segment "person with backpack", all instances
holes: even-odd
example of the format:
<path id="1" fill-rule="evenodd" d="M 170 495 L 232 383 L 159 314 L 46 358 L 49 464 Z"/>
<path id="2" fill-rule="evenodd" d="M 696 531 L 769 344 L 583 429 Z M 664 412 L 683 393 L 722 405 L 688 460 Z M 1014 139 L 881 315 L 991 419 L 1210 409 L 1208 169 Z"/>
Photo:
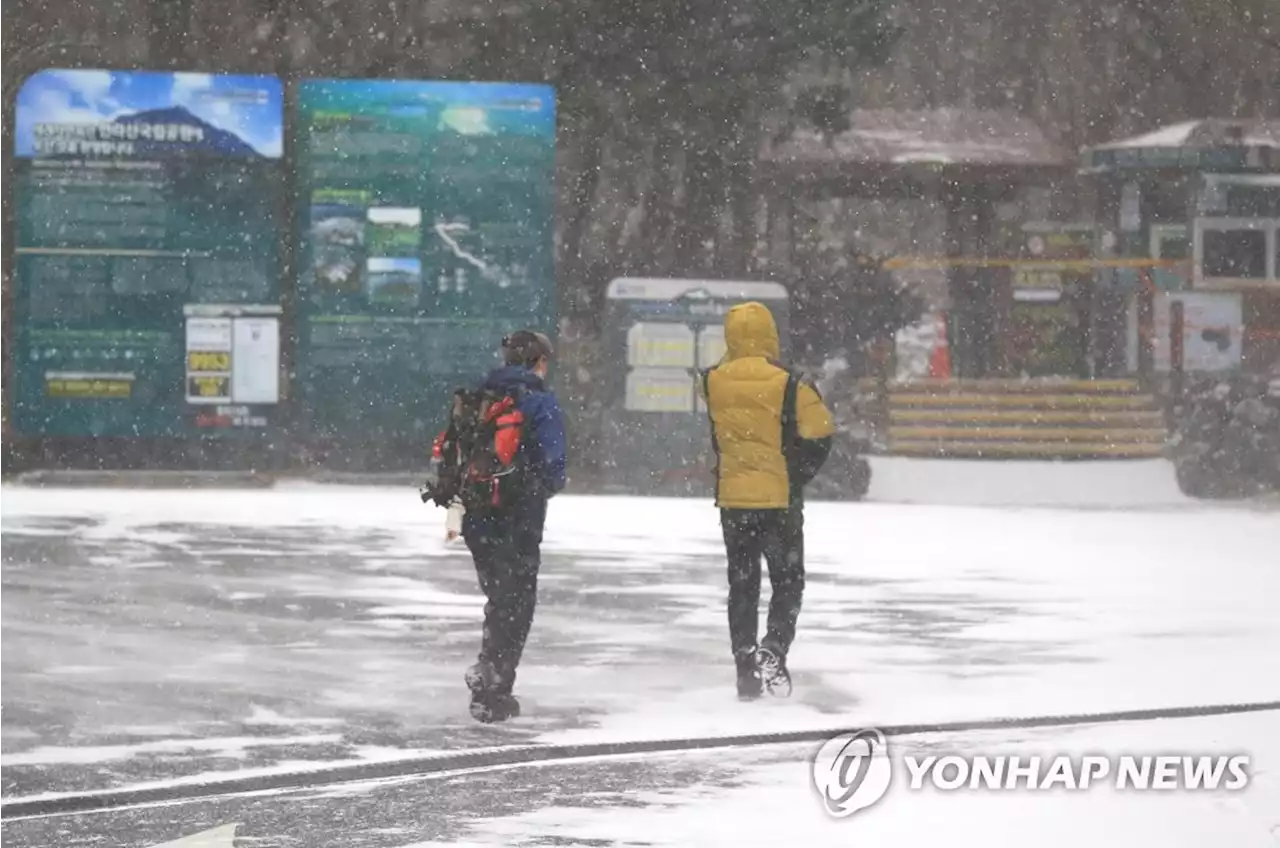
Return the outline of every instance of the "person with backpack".
<path id="1" fill-rule="evenodd" d="M 780 347 L 776 324 L 766 305 L 751 301 L 729 309 L 724 324 L 726 351 L 719 363 L 701 373 L 701 391 L 708 409 L 716 468 L 715 501 L 719 511 L 728 564 L 728 614 L 732 654 L 736 665 L 738 697 L 745 700 L 759 698 L 764 690 L 785 697 L 792 691 L 786 657 L 794 639 L 805 583 L 803 523 L 803 488 L 815 477 L 828 456 L 835 427 L 831 413 L 813 384 L 779 363 Z M 772 590 L 765 638 L 757 643 L 762 556 L 767 563 Z"/>
<path id="2" fill-rule="evenodd" d="M 549 499 L 564 488 L 566 481 L 566 442 L 562 410 L 554 393 L 545 384 L 554 349 L 546 334 L 521 329 L 502 340 L 504 365 L 491 371 L 476 391 L 456 391 L 448 429 L 436 440 L 443 456 L 439 480 L 422 498 L 446 507 L 459 501 L 465 509 L 461 534 L 473 558 L 480 586 L 486 598 L 479 660 L 466 671 L 465 682 L 471 692 L 470 713 L 478 722 L 499 722 L 518 716 L 521 708 L 512 690 L 534 614 L 542 537 Z"/>

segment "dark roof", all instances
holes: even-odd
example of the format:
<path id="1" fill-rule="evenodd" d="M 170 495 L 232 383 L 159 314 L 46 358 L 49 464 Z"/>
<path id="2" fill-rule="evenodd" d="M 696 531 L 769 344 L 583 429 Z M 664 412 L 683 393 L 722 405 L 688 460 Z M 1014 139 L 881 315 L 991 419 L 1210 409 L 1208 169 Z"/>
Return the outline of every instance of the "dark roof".
<path id="1" fill-rule="evenodd" d="M 1202 119 L 1168 125 L 1150 132 L 1086 148 L 1081 152 L 1084 170 L 1100 171 L 1129 168 L 1216 168 L 1280 170 L 1280 120 L 1266 119 L 1253 120 Z"/>
<path id="2" fill-rule="evenodd" d="M 822 166 L 826 164 L 855 164 L 900 166 L 917 165 L 1060 167 L 1070 164 L 1069 152 L 1053 143 L 1033 121 L 1010 112 L 945 108 L 927 111 L 855 110 L 851 115 L 852 128 L 827 142 L 820 132 L 799 128 L 780 141 L 767 142 L 760 156 L 763 162 L 783 166 Z"/>

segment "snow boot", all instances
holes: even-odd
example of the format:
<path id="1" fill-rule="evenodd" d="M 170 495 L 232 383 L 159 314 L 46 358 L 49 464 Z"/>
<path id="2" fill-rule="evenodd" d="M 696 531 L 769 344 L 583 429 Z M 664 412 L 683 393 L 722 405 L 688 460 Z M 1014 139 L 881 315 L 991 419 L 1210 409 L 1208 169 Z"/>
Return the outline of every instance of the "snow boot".
<path id="1" fill-rule="evenodd" d="M 520 715 L 520 703 L 511 693 L 502 691 L 498 674 L 492 663 L 482 660 L 466 670 L 464 677 L 467 687 L 471 691 L 470 714 L 476 720 L 483 723 L 502 722 Z"/>
<path id="2" fill-rule="evenodd" d="M 473 719 L 482 723 L 496 723 L 519 717 L 520 713 L 520 704 L 514 695 L 502 693 L 485 693 L 478 696 L 473 695 L 470 707 L 470 713 Z"/>
<path id="3" fill-rule="evenodd" d="M 737 670 L 737 693 L 739 700 L 747 701 L 759 698 L 762 693 L 762 679 L 756 660 L 757 651 L 753 648 L 735 653 L 735 662 Z"/>
<path id="4" fill-rule="evenodd" d="M 785 655 L 775 646 L 765 643 L 755 652 L 755 660 L 764 689 L 772 696 L 784 698 L 789 697 L 792 693 L 792 682 L 787 668 Z"/>

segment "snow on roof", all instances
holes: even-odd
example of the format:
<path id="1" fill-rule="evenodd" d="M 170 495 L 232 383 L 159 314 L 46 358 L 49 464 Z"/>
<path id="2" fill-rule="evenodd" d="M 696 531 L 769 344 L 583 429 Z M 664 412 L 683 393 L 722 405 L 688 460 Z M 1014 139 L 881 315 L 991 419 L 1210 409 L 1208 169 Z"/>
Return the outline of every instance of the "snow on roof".
<path id="1" fill-rule="evenodd" d="M 1203 119 L 1169 125 L 1147 133 L 1102 144 L 1089 149 L 1096 150 L 1113 150 L 1147 148 L 1280 147 L 1280 120 L 1261 120 L 1247 121 L 1220 119 Z"/>
<path id="2" fill-rule="evenodd" d="M 1034 122 L 1012 113 L 986 110 L 941 109 L 926 111 L 887 110 L 856 110 L 850 115 L 851 129 L 829 140 L 814 130 L 799 128 L 781 141 L 766 144 L 761 156 L 764 161 L 783 164 L 836 162 L 879 164 L 1038 165 L 1061 166 L 1069 160 L 1066 152 L 1050 141 Z"/>
<path id="3" fill-rule="evenodd" d="M 624 277 L 615 279 L 609 284 L 606 295 L 608 299 L 672 300 L 688 296 L 698 296 L 701 291 L 712 297 L 722 298 L 783 299 L 787 297 L 787 289 L 778 283 L 763 281 L 711 280 L 664 278 L 637 278 Z"/>
<path id="4" fill-rule="evenodd" d="M 1191 121 L 1166 126 L 1148 133 L 1108 143 L 1103 146 L 1115 148 L 1155 147 L 1166 147 L 1183 146 L 1187 144 L 1193 131 L 1199 126 L 1199 121 Z"/>

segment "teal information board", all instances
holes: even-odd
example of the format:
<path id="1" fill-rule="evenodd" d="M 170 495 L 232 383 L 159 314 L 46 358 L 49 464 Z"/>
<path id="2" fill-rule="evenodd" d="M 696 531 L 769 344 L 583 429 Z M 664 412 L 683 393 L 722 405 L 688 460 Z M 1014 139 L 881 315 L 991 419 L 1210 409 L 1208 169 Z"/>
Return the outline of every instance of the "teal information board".
<path id="1" fill-rule="evenodd" d="M 282 201 L 283 97 L 276 77 L 81 70 L 45 70 L 27 79 L 16 100 L 16 226 L 14 427 L 21 434 L 39 436 L 169 436 L 256 431 L 272 426 L 279 399 L 279 224 Z"/>
<path id="2" fill-rule="evenodd" d="M 555 310 L 554 257 L 555 98 L 552 87 L 526 84 L 343 80 L 313 80 L 299 85 L 298 170 L 300 245 L 298 370 L 300 407 L 312 437 L 380 441 L 422 440 L 438 428 L 448 392 L 460 381 L 471 382 L 494 362 L 503 334 L 530 324 L 553 334 Z"/>

